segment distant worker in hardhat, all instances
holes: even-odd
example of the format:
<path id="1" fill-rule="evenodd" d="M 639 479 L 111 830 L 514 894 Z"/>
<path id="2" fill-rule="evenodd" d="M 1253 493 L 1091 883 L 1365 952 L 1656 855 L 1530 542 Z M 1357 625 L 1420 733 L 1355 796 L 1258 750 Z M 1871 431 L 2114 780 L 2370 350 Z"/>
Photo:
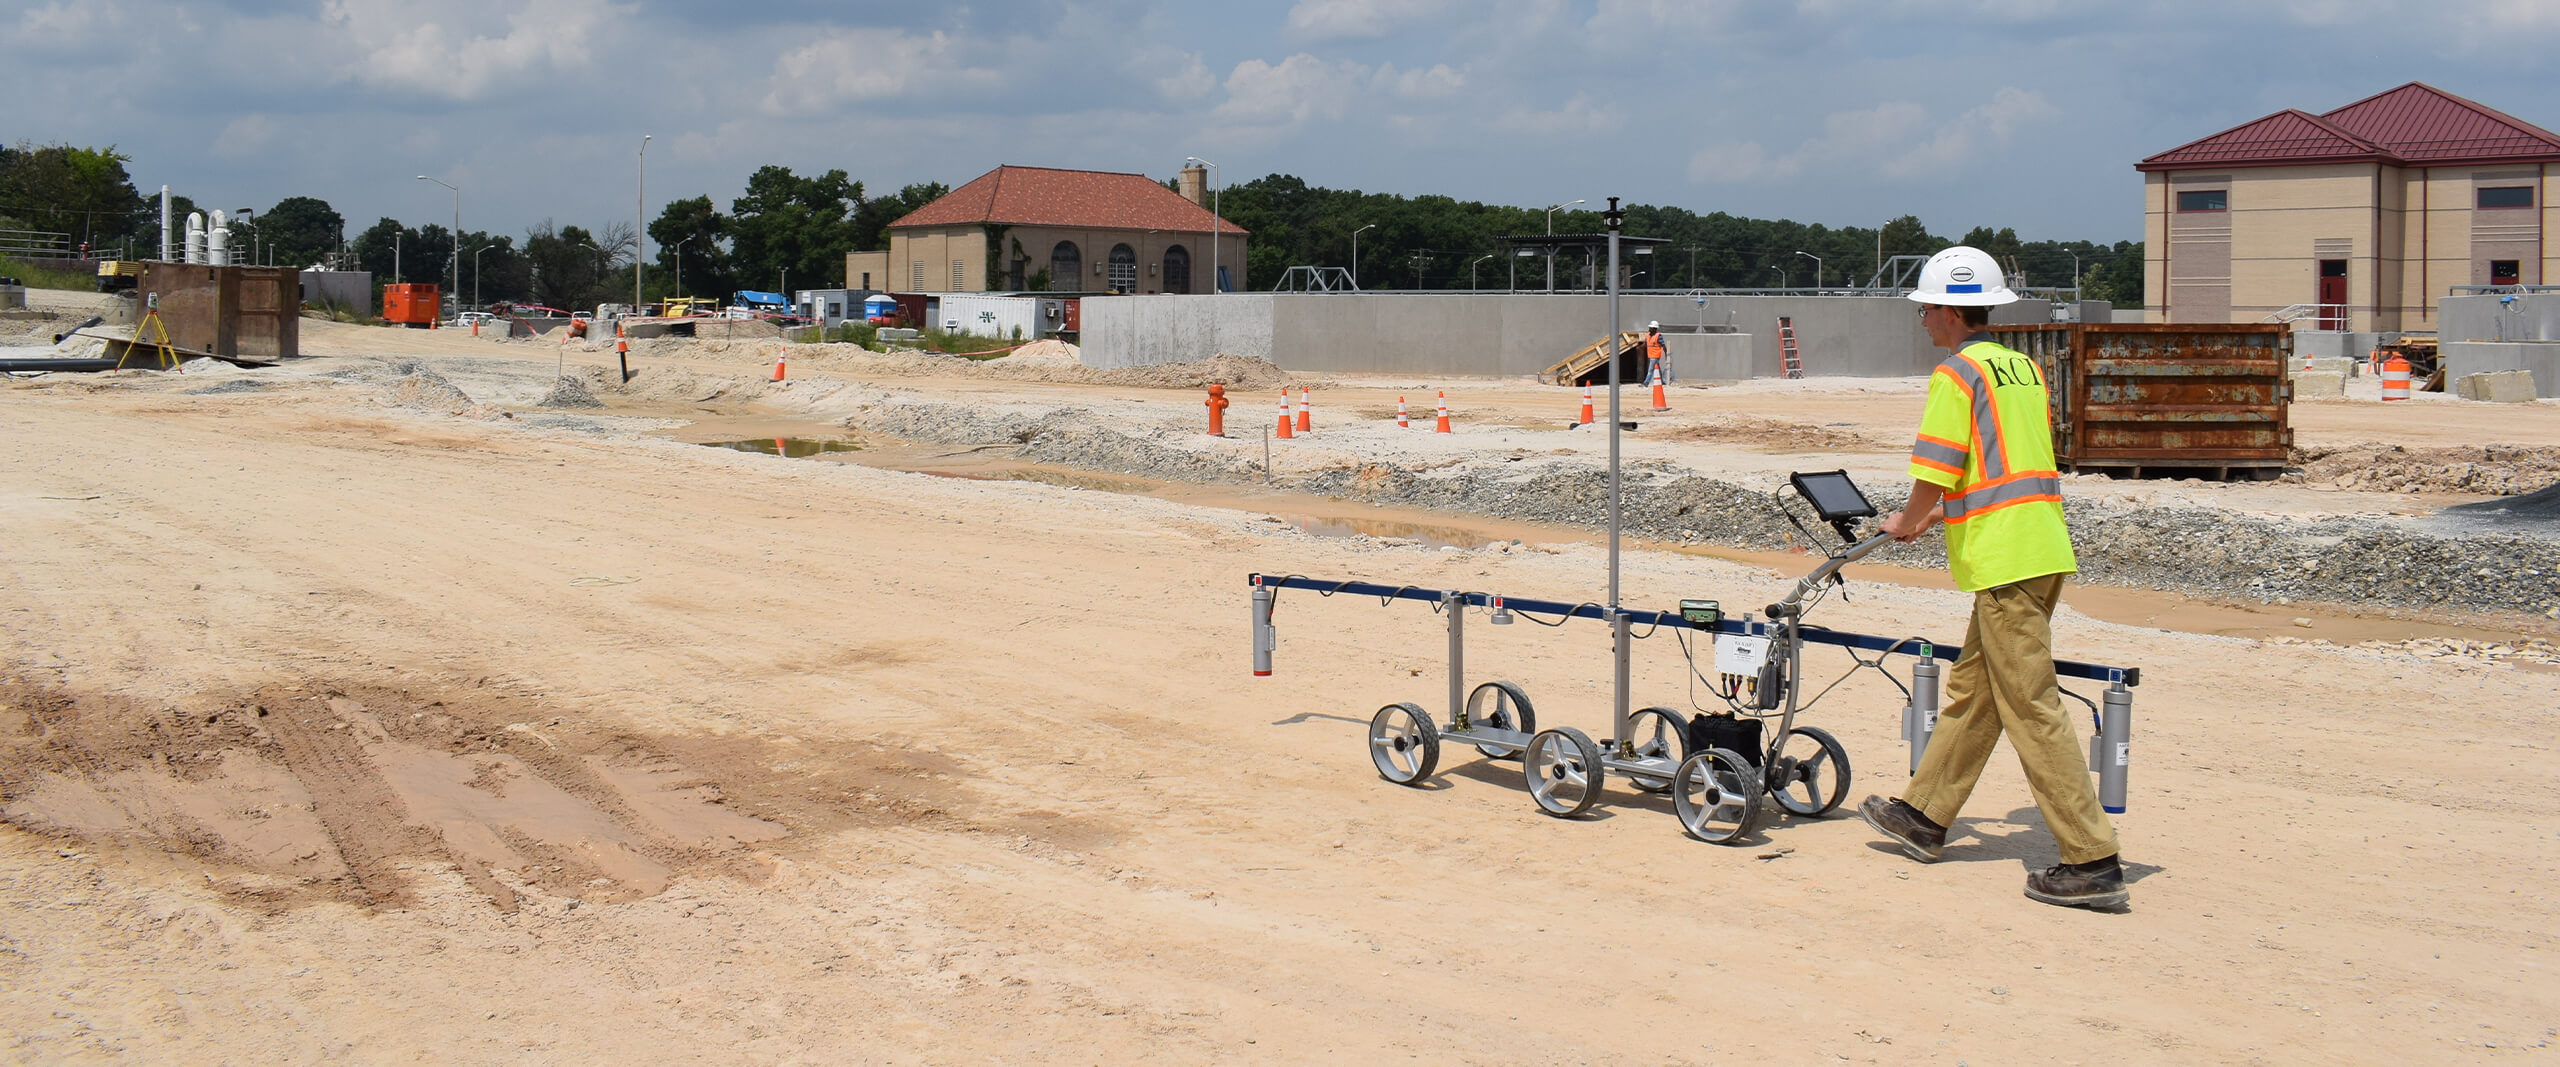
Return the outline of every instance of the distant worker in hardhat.
<path id="1" fill-rule="evenodd" d="M 1648 360 L 1648 376 L 1659 373 L 1666 384 L 1669 380 L 1668 366 L 1664 358 L 1664 342 L 1660 332 L 1660 323 L 1656 321 L 1648 321 L 1644 342 Z"/>
<path id="2" fill-rule="evenodd" d="M 2059 848 L 2061 864 L 2029 874 L 2024 893 L 2037 901 L 2065 906 L 2111 907 L 2127 901 L 2117 839 L 2094 791 L 2073 725 L 2063 708 L 2052 660 L 2050 618 L 2076 562 L 2065 523 L 2048 417 L 2048 387 L 2035 360 L 1994 342 L 1986 331 L 1991 307 L 2016 301 L 1993 257 L 1975 248 L 1957 245 L 1929 258 L 1910 297 L 1932 342 L 1952 353 L 1930 375 L 1926 405 L 1908 464 L 1914 483 L 1907 507 L 1883 521 L 1884 531 L 1906 543 L 1943 521 L 1949 569 L 1957 586 L 1976 595 L 1960 656 L 1945 677 L 1945 704 L 1918 768 L 1899 799 L 1869 796 L 1858 807 L 1863 819 L 1916 860 L 1933 862 L 2002 734 L 2018 752 L 2032 794 Z"/>

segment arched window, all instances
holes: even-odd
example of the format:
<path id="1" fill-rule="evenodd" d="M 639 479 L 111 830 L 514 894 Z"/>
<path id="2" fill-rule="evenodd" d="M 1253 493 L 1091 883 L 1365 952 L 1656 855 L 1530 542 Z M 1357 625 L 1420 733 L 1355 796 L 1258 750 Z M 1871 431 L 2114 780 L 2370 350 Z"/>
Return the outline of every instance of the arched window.
<path id="1" fill-rule="evenodd" d="M 1163 274 L 1163 292 L 1171 294 L 1190 294 L 1190 260 L 1186 249 L 1178 244 L 1168 248 L 1164 254 L 1162 270 Z"/>
<path id="2" fill-rule="evenodd" d="M 1081 256 L 1079 248 L 1072 242 L 1060 241 L 1053 248 L 1049 266 L 1050 278 L 1049 287 L 1051 291 L 1073 292 L 1080 291 L 1084 288 L 1081 278 Z"/>
<path id="3" fill-rule="evenodd" d="M 1107 281 L 1110 290 L 1120 293 L 1134 293 L 1136 288 L 1136 253 L 1130 245 L 1123 243 L 1114 246 L 1109 253 Z"/>

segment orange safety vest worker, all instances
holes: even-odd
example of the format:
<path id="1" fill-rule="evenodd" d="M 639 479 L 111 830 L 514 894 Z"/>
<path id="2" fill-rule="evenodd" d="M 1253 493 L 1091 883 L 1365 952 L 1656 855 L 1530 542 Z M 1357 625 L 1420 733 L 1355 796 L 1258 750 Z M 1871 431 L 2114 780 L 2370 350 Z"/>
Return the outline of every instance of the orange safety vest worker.
<path id="1" fill-rule="evenodd" d="M 1648 330 L 1644 340 L 1647 357 L 1654 365 L 1658 366 L 1664 355 L 1664 344 L 1658 328 Z"/>
<path id="2" fill-rule="evenodd" d="M 2051 440 L 2048 388 L 2035 360 L 1977 334 L 1937 367 L 1930 377 L 1926 407 L 1910 456 L 1910 476 L 1947 490 L 1942 502 L 1950 573 L 1959 589 L 1971 592 L 2077 569 L 2060 502 L 2061 484 Z"/>

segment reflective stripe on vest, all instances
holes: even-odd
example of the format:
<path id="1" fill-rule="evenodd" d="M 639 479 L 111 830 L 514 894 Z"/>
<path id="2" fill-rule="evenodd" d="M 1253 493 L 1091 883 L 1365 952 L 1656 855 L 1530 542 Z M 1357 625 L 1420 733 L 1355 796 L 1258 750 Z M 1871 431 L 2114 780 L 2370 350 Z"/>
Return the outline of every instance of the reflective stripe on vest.
<path id="1" fill-rule="evenodd" d="M 1984 483 L 1970 487 L 1963 493 L 1943 498 L 1944 520 L 1951 524 L 2009 505 L 2036 500 L 2060 501 L 2061 483 L 2058 475 L 2041 475 L 2027 474 L 1999 482 Z"/>

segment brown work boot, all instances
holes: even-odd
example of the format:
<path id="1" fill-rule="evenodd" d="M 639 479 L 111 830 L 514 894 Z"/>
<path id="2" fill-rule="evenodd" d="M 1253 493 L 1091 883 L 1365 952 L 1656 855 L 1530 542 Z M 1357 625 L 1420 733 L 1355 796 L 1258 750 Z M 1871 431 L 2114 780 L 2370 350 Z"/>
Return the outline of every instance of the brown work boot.
<path id="1" fill-rule="evenodd" d="M 1870 795 L 1859 804 L 1859 814 L 1870 826 L 1896 843 L 1905 853 L 1922 862 L 1936 862 L 1943 850 L 1945 830 L 1902 800 Z"/>
<path id="2" fill-rule="evenodd" d="M 2061 906 L 2099 908 L 2123 905 L 2128 899 L 2119 856 L 2110 856 L 2079 864 L 2062 864 L 2032 873 L 2026 879 L 2025 895 L 2038 901 Z"/>

